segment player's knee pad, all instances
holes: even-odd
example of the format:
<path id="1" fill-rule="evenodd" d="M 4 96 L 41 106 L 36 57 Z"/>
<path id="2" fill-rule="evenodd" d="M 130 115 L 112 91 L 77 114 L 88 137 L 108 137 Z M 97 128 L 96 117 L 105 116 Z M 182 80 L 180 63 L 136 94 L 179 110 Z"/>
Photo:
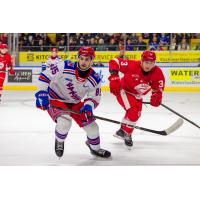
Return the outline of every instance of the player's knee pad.
<path id="1" fill-rule="evenodd" d="M 57 120 L 56 130 L 63 133 L 67 133 L 71 127 L 72 121 L 71 117 L 68 115 L 62 115 L 58 117 Z"/>
<path id="2" fill-rule="evenodd" d="M 125 118 L 131 120 L 129 121 L 135 122 L 140 118 L 141 114 L 141 110 L 138 109 L 134 107 L 132 107 L 126 111 L 126 113 Z"/>

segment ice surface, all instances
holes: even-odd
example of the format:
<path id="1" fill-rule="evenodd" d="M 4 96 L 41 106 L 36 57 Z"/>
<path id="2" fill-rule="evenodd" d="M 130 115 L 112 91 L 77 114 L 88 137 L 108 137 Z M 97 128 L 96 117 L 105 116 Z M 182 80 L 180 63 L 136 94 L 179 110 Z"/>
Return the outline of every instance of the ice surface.
<path id="1" fill-rule="evenodd" d="M 101 166 L 107 165 L 114 166 L 157 165 L 200 165 L 200 129 L 185 121 L 183 125 L 175 132 L 168 136 L 161 136 L 139 130 L 134 131 L 133 139 L 134 145 L 131 151 L 124 146 L 123 141 L 113 137 L 113 133 L 119 128 L 119 125 L 97 120 L 100 128 L 101 146 L 111 151 L 112 155 L 112 159 L 103 159 L 92 156 L 89 152 L 89 150 L 85 144 L 86 136 L 85 132 L 81 129 L 73 122 L 69 135 L 65 142 L 65 152 L 63 158 L 59 160 L 55 155 L 54 150 L 54 132 L 55 124 L 48 115 L 48 113 L 35 108 L 34 95 L 34 91 L 4 91 L 2 101 L 0 108 L 0 165 L 41 165 L 39 166 L 54 165 Z M 163 103 L 200 125 L 200 93 L 165 93 Z M 179 117 L 162 107 L 156 108 L 149 106 L 143 106 L 143 114 L 136 125 L 151 129 L 162 130 L 170 126 Z M 102 94 L 101 103 L 94 113 L 97 115 L 121 121 L 124 113 L 123 109 L 118 105 L 116 99 L 106 92 Z M 148 102 L 148 96 L 144 99 Z"/>

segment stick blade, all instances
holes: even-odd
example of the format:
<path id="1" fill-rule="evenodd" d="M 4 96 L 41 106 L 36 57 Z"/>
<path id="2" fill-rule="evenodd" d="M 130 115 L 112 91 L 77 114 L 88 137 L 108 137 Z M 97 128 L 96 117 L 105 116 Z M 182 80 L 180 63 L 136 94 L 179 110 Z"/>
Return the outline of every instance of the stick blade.
<path id="1" fill-rule="evenodd" d="M 180 118 L 168 128 L 165 130 L 166 134 L 168 135 L 175 131 L 183 125 L 184 121 L 182 118 Z"/>

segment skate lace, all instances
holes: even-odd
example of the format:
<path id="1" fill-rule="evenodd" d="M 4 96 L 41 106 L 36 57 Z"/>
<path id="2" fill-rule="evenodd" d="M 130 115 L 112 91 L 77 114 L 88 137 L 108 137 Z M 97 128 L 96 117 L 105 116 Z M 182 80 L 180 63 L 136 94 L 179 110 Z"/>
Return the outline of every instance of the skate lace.
<path id="1" fill-rule="evenodd" d="M 56 149 L 59 150 L 63 150 L 63 143 L 58 142 L 56 146 Z"/>
<path id="2" fill-rule="evenodd" d="M 130 141 L 132 141 L 132 139 L 131 135 L 129 135 L 125 134 L 124 136 L 125 140 Z"/>

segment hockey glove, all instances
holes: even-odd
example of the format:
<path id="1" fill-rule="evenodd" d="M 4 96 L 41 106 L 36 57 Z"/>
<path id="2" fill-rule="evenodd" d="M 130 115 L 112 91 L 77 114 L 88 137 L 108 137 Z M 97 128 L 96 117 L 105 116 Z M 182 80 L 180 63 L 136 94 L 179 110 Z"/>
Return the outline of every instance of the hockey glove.
<path id="1" fill-rule="evenodd" d="M 48 92 L 41 90 L 42 91 L 38 91 L 35 95 L 36 99 L 36 107 L 40 109 L 45 110 L 49 109 L 49 103 Z"/>
<path id="2" fill-rule="evenodd" d="M 155 107 L 157 107 L 161 104 L 162 98 L 162 93 L 152 93 L 150 101 L 150 104 Z"/>
<path id="3" fill-rule="evenodd" d="M 108 79 L 110 82 L 110 92 L 115 95 L 116 95 L 116 96 L 120 94 L 121 84 L 120 79 L 118 74 L 114 74 L 110 75 Z"/>
<path id="4" fill-rule="evenodd" d="M 41 70 L 42 72 L 46 70 L 47 66 L 43 63 L 41 67 Z"/>
<path id="5" fill-rule="evenodd" d="M 94 121 L 93 111 L 92 110 L 92 106 L 85 104 L 87 105 L 85 105 L 80 109 L 81 115 L 80 114 L 81 121 L 83 126 L 87 125 Z"/>
<path id="6" fill-rule="evenodd" d="M 12 75 L 16 74 L 15 73 L 15 70 L 11 67 L 9 70 L 9 74 Z"/>

